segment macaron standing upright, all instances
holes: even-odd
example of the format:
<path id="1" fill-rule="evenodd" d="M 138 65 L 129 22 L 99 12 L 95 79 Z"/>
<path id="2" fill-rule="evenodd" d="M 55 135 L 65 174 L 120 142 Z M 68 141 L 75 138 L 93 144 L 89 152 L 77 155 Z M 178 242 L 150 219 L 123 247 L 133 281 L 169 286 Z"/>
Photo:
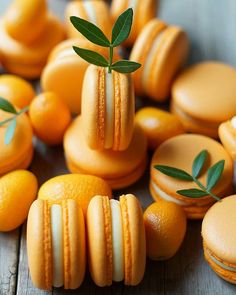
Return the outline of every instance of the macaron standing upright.
<path id="1" fill-rule="evenodd" d="M 134 286 L 140 283 L 144 275 L 146 260 L 146 247 L 145 232 L 142 214 L 142 210 L 138 200 L 134 195 L 122 195 L 119 200 L 110 200 L 105 196 L 95 196 L 91 201 L 88 208 L 87 217 L 88 244 L 89 264 L 90 273 L 95 284 L 101 287 L 111 285 L 113 281 L 119 282 L 124 280 L 124 284 Z"/>
<path id="2" fill-rule="evenodd" d="M 179 27 L 169 25 L 157 19 L 153 19 L 146 24 L 137 39 L 131 52 L 130 59 L 131 59 L 142 64 L 141 68 L 133 74 L 135 90 L 138 95 L 145 95 L 156 101 L 165 101 L 170 93 L 172 82 L 176 75 L 186 62 L 188 55 L 189 44 L 187 34 Z"/>
<path id="3" fill-rule="evenodd" d="M 232 195 L 224 199 L 220 202 L 218 202 L 213 206 L 210 209 L 206 214 L 203 220 L 202 227 L 202 231 L 204 254 L 206 260 L 214 271 L 218 275 L 225 280 L 231 283 L 236 284 L 236 250 L 235 246 L 236 240 L 236 234 L 235 230 L 236 224 L 236 217 L 235 213 L 236 201 L 236 195 Z"/>
<path id="4" fill-rule="evenodd" d="M 234 161 L 236 161 L 236 116 L 235 116 L 230 120 L 228 120 L 220 124 L 218 132 L 219 133 L 219 137 L 226 150 L 228 151 Z"/>
<path id="5" fill-rule="evenodd" d="M 85 234 L 85 228 L 84 219 L 82 211 L 74 200 L 64 200 L 60 203 L 51 205 L 46 201 L 40 200 L 36 200 L 32 205 L 29 212 L 27 227 L 27 250 L 30 274 L 34 285 L 38 288 L 46 290 L 50 290 L 54 287 L 60 287 L 64 286 L 65 289 L 75 289 L 80 286 L 84 278 L 86 261 Z"/>
<path id="6" fill-rule="evenodd" d="M 133 9 L 134 15 L 133 21 L 133 25 L 130 36 L 129 37 L 126 41 L 125 44 L 126 46 L 131 47 L 134 43 L 140 33 L 145 25 L 152 19 L 156 17 L 157 13 L 157 4 L 158 0 L 144 0 L 146 1 L 140 0 L 112 0 L 111 7 L 111 13 L 113 21 L 115 21 L 120 14 L 128 8 L 130 7 Z"/>
<path id="7" fill-rule="evenodd" d="M 206 62 L 198 63 L 188 68 L 178 76 L 173 85 L 172 92 L 171 111 L 179 117 L 187 131 L 203 134 L 214 138 L 218 138 L 218 128 L 220 124 L 236 115 L 236 69 L 226 64 L 213 61 L 208 61 Z"/>
<path id="8" fill-rule="evenodd" d="M 95 150 L 110 149 L 117 151 L 125 151 L 129 146 L 133 137 L 134 123 L 134 114 L 135 110 L 134 101 L 134 92 L 132 79 L 129 74 L 122 74 L 115 71 L 109 74 L 108 69 L 91 65 L 90 65 L 87 70 L 84 77 L 82 93 L 82 108 L 81 119 L 85 140 L 90 148 Z"/>
<path id="9" fill-rule="evenodd" d="M 52 14 L 48 13 L 45 0 L 41 1 L 37 0 L 29 1 L 26 0 L 22 1 L 14 1 L 0 23 L 0 51 L 2 66 L 9 72 L 30 79 L 38 78 L 47 60 L 47 58 L 51 50 L 55 45 L 63 40 L 65 36 L 64 28 L 60 21 Z"/>
<path id="10" fill-rule="evenodd" d="M 225 197 L 232 193 L 233 171 L 233 161 L 220 143 L 208 137 L 195 134 L 183 134 L 170 139 L 161 144 L 154 153 L 151 163 L 151 169 L 150 190 L 152 197 L 156 200 L 163 199 L 174 202 L 182 206 L 186 213 L 188 218 L 193 219 L 202 219 L 206 212 L 213 204 L 216 201 L 209 195 L 198 198 L 191 198 L 180 195 L 176 192 L 179 190 L 186 189 L 198 188 L 194 182 L 176 179 L 161 173 L 161 172 L 154 168 L 155 165 L 163 165 L 182 169 L 191 175 L 192 168 L 192 164 L 196 156 L 203 150 L 207 150 L 208 156 L 202 172 L 199 176 L 199 181 L 206 186 L 207 178 L 207 169 L 216 163 L 221 160 L 225 160 L 224 170 L 220 179 L 216 186 L 212 189 L 214 194 L 219 197 Z"/>
<path id="11" fill-rule="evenodd" d="M 109 39 L 111 33 L 112 23 L 108 5 L 106 1 L 96 0 L 75 0 L 77 1 L 72 1 L 67 4 L 65 12 L 65 16 L 67 36 L 70 38 L 77 38 L 82 36 L 73 26 L 70 21 L 70 16 L 76 16 L 88 21 L 94 24 L 100 28 Z"/>

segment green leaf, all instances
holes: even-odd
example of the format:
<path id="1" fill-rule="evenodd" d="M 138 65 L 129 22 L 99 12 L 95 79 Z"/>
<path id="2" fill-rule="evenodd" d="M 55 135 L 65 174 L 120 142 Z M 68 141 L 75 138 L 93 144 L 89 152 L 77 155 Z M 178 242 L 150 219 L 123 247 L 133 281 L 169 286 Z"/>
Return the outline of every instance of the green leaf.
<path id="1" fill-rule="evenodd" d="M 3 111 L 15 114 L 17 113 L 15 107 L 7 100 L 1 97 L 0 98 L 0 109 L 4 110 Z"/>
<path id="2" fill-rule="evenodd" d="M 188 181 L 193 181 L 193 177 L 189 174 L 183 170 L 176 168 L 163 165 L 156 165 L 153 167 L 162 173 L 168 176 L 178 179 Z"/>
<path id="3" fill-rule="evenodd" d="M 84 49 L 74 46 L 73 47 L 74 51 L 82 58 L 88 62 L 95 65 L 105 67 L 109 66 L 108 65 L 108 61 L 101 55 L 96 52 L 90 50 Z"/>
<path id="4" fill-rule="evenodd" d="M 208 169 L 207 176 L 207 190 L 210 191 L 218 182 L 223 172 L 224 168 L 225 160 L 221 160 L 215 164 L 210 168 Z"/>
<path id="5" fill-rule="evenodd" d="M 15 130 L 16 126 L 16 118 L 14 118 L 8 126 L 5 133 L 4 142 L 7 146 L 11 141 L 14 135 Z"/>
<path id="6" fill-rule="evenodd" d="M 208 193 L 202 190 L 197 189 L 195 188 L 191 188 L 193 189 L 188 189 L 178 190 L 177 193 L 183 196 L 187 197 L 196 198 L 200 198 L 208 195 Z"/>
<path id="7" fill-rule="evenodd" d="M 122 61 L 118 61 L 112 64 L 111 69 L 121 73 L 130 73 L 135 71 L 142 66 L 140 64 L 132 61 L 124 60 L 120 60 Z"/>
<path id="8" fill-rule="evenodd" d="M 95 44 L 105 47 L 110 47 L 110 43 L 109 41 L 103 32 L 95 25 L 85 20 L 75 16 L 71 16 L 70 18 L 71 22 L 76 29 L 84 36 L 90 41 Z"/>
<path id="9" fill-rule="evenodd" d="M 132 24 L 133 16 L 133 9 L 131 8 L 129 8 L 119 16 L 114 25 L 112 31 L 112 46 L 115 47 L 119 45 L 125 40 L 127 39 L 130 33 Z"/>
<path id="10" fill-rule="evenodd" d="M 202 150 L 196 157 L 194 160 L 192 167 L 192 173 L 193 177 L 198 177 L 201 172 L 207 157 L 207 153 L 208 154 L 206 150 Z"/>

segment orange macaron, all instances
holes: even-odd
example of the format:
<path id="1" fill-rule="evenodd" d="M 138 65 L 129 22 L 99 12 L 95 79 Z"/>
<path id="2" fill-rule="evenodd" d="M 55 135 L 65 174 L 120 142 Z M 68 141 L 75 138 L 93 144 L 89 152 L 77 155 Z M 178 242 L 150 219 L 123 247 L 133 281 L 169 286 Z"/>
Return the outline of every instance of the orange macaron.
<path id="1" fill-rule="evenodd" d="M 145 95 L 156 101 L 165 101 L 170 93 L 172 83 L 177 73 L 183 66 L 187 58 L 189 45 L 188 38 L 185 32 L 179 27 L 169 25 L 157 19 L 150 20 L 143 29 L 137 39 L 131 52 L 130 59 L 142 64 L 141 68 L 133 74 L 136 93 L 139 95 Z"/>
<path id="2" fill-rule="evenodd" d="M 29 268 L 32 281 L 37 288 L 46 290 L 50 290 L 54 287 L 60 287 L 64 286 L 65 289 L 75 289 L 79 287 L 83 280 L 85 272 L 86 260 L 85 235 L 85 225 L 82 211 L 74 200 L 64 200 L 59 204 L 49 205 L 48 201 L 36 200 L 32 205 L 29 212 L 27 227 L 27 248 Z"/>
<path id="3" fill-rule="evenodd" d="M 131 75 L 127 74 L 122 74 L 115 71 L 108 73 L 108 70 L 104 68 L 90 65 L 87 70 L 84 77 L 82 92 L 82 107 L 81 118 L 85 140 L 91 149 L 112 149 L 115 151 L 122 151 L 128 148 L 132 140 L 134 125 L 134 113 L 135 109 L 134 102 L 134 90 Z"/>
<path id="4" fill-rule="evenodd" d="M 233 172 L 233 161 L 220 143 L 206 136 L 194 134 L 183 134 L 172 138 L 166 141 L 158 147 L 153 156 L 151 163 L 151 170 L 150 191 L 154 200 L 165 199 L 174 202 L 182 206 L 186 213 L 188 218 L 193 219 L 199 219 L 203 217 L 208 209 L 215 201 L 212 197 L 208 195 L 198 198 L 191 198 L 180 195 L 176 191 L 184 189 L 198 188 L 198 186 L 192 181 L 181 180 L 170 177 L 162 173 L 154 168 L 155 165 L 163 165 L 178 168 L 183 170 L 190 174 L 192 170 L 192 164 L 196 156 L 203 150 L 207 150 L 208 154 L 202 173 L 199 176 L 199 181 L 206 186 L 207 178 L 207 170 L 216 163 L 221 160 L 225 160 L 224 170 L 219 181 L 212 191 L 217 197 L 224 197 L 228 195 L 232 192 Z"/>
<path id="5" fill-rule="evenodd" d="M 236 116 L 235 116 L 230 120 L 228 120 L 224 122 L 219 126 L 219 130 L 218 131 L 220 139 L 225 148 L 231 156 L 234 161 L 236 161 Z"/>
<path id="6" fill-rule="evenodd" d="M 118 200 L 110 200 L 105 196 L 95 196 L 91 201 L 88 208 L 87 217 L 88 244 L 89 264 L 90 271 L 93 281 L 100 287 L 112 285 L 112 281 L 120 282 L 124 280 L 125 285 L 136 285 L 140 283 L 144 275 L 146 260 L 146 245 L 145 232 L 142 214 L 142 210 L 139 201 L 134 195 L 123 195 Z"/>
<path id="7" fill-rule="evenodd" d="M 236 195 L 232 195 L 215 204 L 206 214 L 203 220 L 202 227 L 202 234 L 203 240 L 204 254 L 205 258 L 213 270 L 222 278 L 227 281 L 231 283 L 236 284 L 236 235 L 235 229 L 236 225 L 236 216 L 235 212 L 236 204 Z"/>
<path id="8" fill-rule="evenodd" d="M 187 131 L 207 135 L 211 137 L 218 138 L 218 128 L 221 123 L 232 118 L 232 116 L 236 115 L 236 69 L 228 65 L 218 62 L 208 61 L 206 62 L 198 63 L 186 69 L 183 73 L 178 76 L 173 85 L 172 90 L 172 98 L 171 111 L 179 117 Z"/>
<path id="9" fill-rule="evenodd" d="M 108 38 L 110 38 L 112 26 L 112 23 L 108 4 L 104 1 L 99 0 L 95 0 L 83 1 L 78 0 L 76 1 L 72 1 L 67 4 L 65 12 L 65 17 L 67 34 L 69 38 L 73 38 L 82 37 L 80 33 L 76 30 L 70 21 L 70 17 L 73 16 L 79 17 L 92 23 L 99 27 Z"/>
<path id="10" fill-rule="evenodd" d="M 114 23 L 121 13 L 130 7 L 133 9 L 133 23 L 131 32 L 129 37 L 125 42 L 124 44 L 129 47 L 133 45 L 136 39 L 142 30 L 145 25 L 152 19 L 156 17 L 157 13 L 157 0 L 144 0 L 146 1 L 140 0 L 112 0 L 111 7 L 111 13 Z"/>
<path id="11" fill-rule="evenodd" d="M 108 150 L 93 150 L 88 146 L 84 136 L 83 129 L 82 118 L 78 116 L 67 130 L 64 137 L 64 147 L 68 168 L 73 173 L 92 174 L 100 177 L 107 181 L 110 186 L 114 189 L 124 188 L 136 182 L 143 174 L 146 166 L 147 156 L 146 152 L 147 150 L 147 140 L 143 131 L 139 126 L 135 125 L 133 137 L 129 146 L 126 150 L 117 152 L 110 149 Z"/>

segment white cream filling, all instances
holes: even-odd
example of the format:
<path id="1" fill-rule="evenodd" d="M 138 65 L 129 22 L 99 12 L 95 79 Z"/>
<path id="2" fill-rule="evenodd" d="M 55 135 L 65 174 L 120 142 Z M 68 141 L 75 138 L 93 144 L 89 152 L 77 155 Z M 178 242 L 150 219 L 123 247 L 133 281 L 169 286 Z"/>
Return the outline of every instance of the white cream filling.
<path id="1" fill-rule="evenodd" d="M 234 116 L 231 120 L 231 124 L 234 129 L 236 129 L 236 116 Z"/>
<path id="2" fill-rule="evenodd" d="M 116 200 L 112 199 L 111 201 L 110 199 L 111 216 L 112 222 L 112 237 L 113 253 L 112 251 L 113 257 L 113 281 L 119 282 L 123 280 L 124 278 L 124 257 L 123 234 L 122 221 L 120 203 Z"/>
<path id="3" fill-rule="evenodd" d="M 55 204 L 51 206 L 51 225 L 52 243 L 52 247 L 53 269 L 53 286 L 56 287 L 60 287 L 64 285 L 64 277 L 63 272 L 64 274 L 63 263 L 63 235 L 62 214 L 62 209 L 60 205 Z"/>
<path id="4" fill-rule="evenodd" d="M 163 32 L 161 32 L 155 39 L 152 45 L 150 52 L 149 52 L 146 60 L 143 66 L 142 81 L 143 88 L 145 89 L 148 87 L 146 87 L 149 83 L 148 84 L 149 78 L 149 76 L 151 69 L 154 56 L 156 54 Z"/>
<path id="5" fill-rule="evenodd" d="M 132 8 L 135 15 L 135 11 L 137 4 L 137 0 L 129 0 L 128 7 Z"/>
<path id="6" fill-rule="evenodd" d="M 92 1 L 88 0 L 84 0 L 86 1 L 82 1 L 83 4 L 89 19 L 89 21 L 93 23 L 93 24 L 97 24 L 97 17 L 95 11 L 95 9 L 93 7 Z"/>
<path id="7" fill-rule="evenodd" d="M 231 271 L 236 272 L 236 268 L 228 266 L 224 264 L 220 261 L 215 258 L 215 257 L 211 255 L 209 251 L 207 251 L 209 256 L 212 261 L 225 270 L 227 270 Z"/>
<path id="8" fill-rule="evenodd" d="M 105 105 L 106 103 L 105 110 L 105 148 L 108 149 L 112 148 L 113 144 L 114 136 L 114 104 L 113 85 L 113 77 L 111 73 L 106 72 L 106 93 Z"/>

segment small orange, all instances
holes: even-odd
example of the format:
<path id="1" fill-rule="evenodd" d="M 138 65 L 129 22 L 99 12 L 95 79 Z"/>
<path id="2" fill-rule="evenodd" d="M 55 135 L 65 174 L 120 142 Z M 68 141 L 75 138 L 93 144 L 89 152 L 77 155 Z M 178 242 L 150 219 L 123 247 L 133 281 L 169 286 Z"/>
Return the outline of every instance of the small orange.
<path id="1" fill-rule="evenodd" d="M 102 179 L 96 176 L 79 174 L 67 174 L 52 178 L 43 184 L 40 189 L 38 194 L 38 198 L 41 199 L 51 201 L 53 204 L 62 199 L 73 199 L 77 201 L 79 206 L 83 209 L 84 214 L 86 215 L 88 205 L 91 199 L 96 195 L 102 195 L 112 197 L 112 192 L 110 186 Z"/>
<path id="2" fill-rule="evenodd" d="M 62 143 L 64 133 L 69 125 L 71 120 L 70 112 L 68 107 L 55 93 L 51 92 L 46 92 L 36 96 L 30 105 L 29 112 L 30 119 L 37 137 L 43 141 L 47 144 L 52 145 L 56 145 Z"/>
<path id="3" fill-rule="evenodd" d="M 186 232 L 186 217 L 185 213 L 182 208 L 178 205 L 172 202 L 162 200 L 152 204 L 145 210 L 144 215 L 144 221 L 146 233 L 147 249 L 147 255 L 150 259 L 155 260 L 163 260 L 168 259 L 175 255 L 182 243 Z"/>
<path id="4" fill-rule="evenodd" d="M 0 180 L 0 231 L 9 231 L 14 229 L 21 225 L 27 217 L 28 212 L 32 202 L 33 202 L 37 195 L 38 186 L 36 177 L 30 172 L 26 170 L 16 170 L 4 175 Z"/>
<path id="5" fill-rule="evenodd" d="M 35 96 L 35 92 L 31 84 L 25 80 L 17 76 L 13 75 L 6 74 L 0 76 L 0 96 L 6 99 L 12 103 L 14 105 L 21 109 L 29 105 L 32 100 Z"/>

